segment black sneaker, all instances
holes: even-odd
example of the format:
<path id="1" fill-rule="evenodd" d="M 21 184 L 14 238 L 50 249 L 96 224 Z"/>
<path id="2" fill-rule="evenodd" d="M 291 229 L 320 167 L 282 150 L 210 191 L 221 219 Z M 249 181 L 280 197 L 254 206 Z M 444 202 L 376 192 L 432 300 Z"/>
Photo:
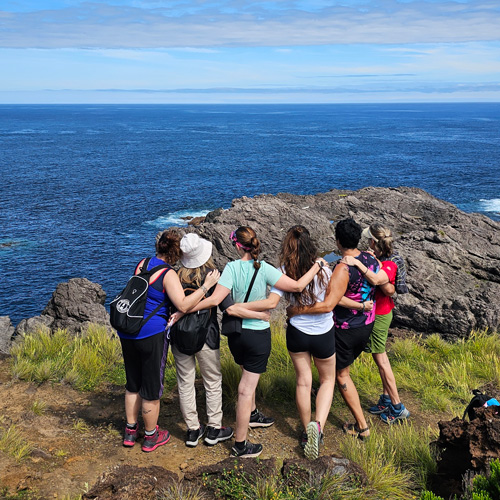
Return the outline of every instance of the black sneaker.
<path id="1" fill-rule="evenodd" d="M 229 439 L 233 436 L 233 430 L 231 427 L 227 427 L 215 428 L 211 426 L 207 426 L 207 434 L 204 440 L 205 443 L 210 446 L 216 445 L 217 443 L 225 441 Z"/>
<path id="2" fill-rule="evenodd" d="M 202 438 L 205 432 L 205 426 L 201 423 L 199 428 L 195 430 L 188 430 L 187 433 L 185 444 L 189 447 L 196 447 L 198 444 L 200 438 Z"/>
<path id="3" fill-rule="evenodd" d="M 260 411 L 256 409 L 255 411 L 251 413 L 249 425 L 249 427 L 253 428 L 262 427 L 268 427 L 274 424 L 275 420 L 271 417 L 267 417 L 263 415 Z"/>
<path id="4" fill-rule="evenodd" d="M 138 437 L 138 425 L 137 425 L 133 428 L 126 427 L 125 430 L 123 442 L 123 446 L 128 447 L 133 447 Z"/>
<path id="5" fill-rule="evenodd" d="M 258 457 L 262 452 L 263 448 L 261 444 L 254 444 L 248 441 L 245 441 L 245 445 L 243 449 L 239 449 L 235 446 L 233 446 L 231 452 L 231 456 L 236 457 L 247 458 Z"/>

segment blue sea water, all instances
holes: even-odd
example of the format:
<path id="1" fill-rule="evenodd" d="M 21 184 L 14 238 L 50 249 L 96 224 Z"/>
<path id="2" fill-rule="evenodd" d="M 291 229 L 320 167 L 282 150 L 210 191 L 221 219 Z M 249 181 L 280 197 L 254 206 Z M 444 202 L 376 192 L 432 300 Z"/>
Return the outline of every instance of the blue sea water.
<path id="1" fill-rule="evenodd" d="M 85 277 L 102 285 L 109 296 L 114 296 L 129 276 L 135 263 L 146 254 L 152 253 L 155 233 L 161 228 L 183 224 L 182 216 L 204 214 L 217 207 L 229 207 L 233 198 L 266 193 L 290 192 L 301 195 L 337 189 L 356 189 L 366 186 L 418 186 L 466 211 L 478 211 L 500 221 L 500 103 L 483 104 L 200 105 L 0 105 L 0 265 L 2 281 L 0 288 L 0 315 L 9 315 L 15 324 L 24 318 L 40 314 L 58 283 L 73 277 Z"/>

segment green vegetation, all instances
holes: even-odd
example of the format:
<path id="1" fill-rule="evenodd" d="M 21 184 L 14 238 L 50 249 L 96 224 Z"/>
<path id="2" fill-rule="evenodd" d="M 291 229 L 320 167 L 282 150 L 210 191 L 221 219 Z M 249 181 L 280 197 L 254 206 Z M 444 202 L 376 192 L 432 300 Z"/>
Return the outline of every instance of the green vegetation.
<path id="1" fill-rule="evenodd" d="M 6 428 L 0 428 L 0 451 L 4 452 L 12 457 L 17 461 L 22 461 L 30 455 L 33 449 L 32 445 L 28 442 L 14 424 Z"/>
<path id="2" fill-rule="evenodd" d="M 357 478 L 344 475 L 333 475 L 327 474 L 319 477 L 310 473 L 305 481 L 303 473 L 299 473 L 298 469 L 292 469 L 287 477 L 283 477 L 278 468 L 271 474 L 266 470 L 262 476 L 250 476 L 243 470 L 243 465 L 239 465 L 235 460 L 234 468 L 226 470 L 217 478 L 203 477 L 203 486 L 212 491 L 217 498 L 227 500 L 334 500 L 360 500 L 366 498 L 366 492 L 357 485 Z"/>
<path id="3" fill-rule="evenodd" d="M 91 326 L 85 336 L 71 336 L 64 330 L 59 330 L 52 334 L 47 329 L 39 329 L 20 338 L 12 348 L 12 374 L 20 379 L 40 383 L 46 381 L 68 383 L 78 390 L 94 390 L 101 387 L 106 383 L 125 384 L 125 377 L 120 344 L 116 336 L 110 334 L 103 326 Z"/>

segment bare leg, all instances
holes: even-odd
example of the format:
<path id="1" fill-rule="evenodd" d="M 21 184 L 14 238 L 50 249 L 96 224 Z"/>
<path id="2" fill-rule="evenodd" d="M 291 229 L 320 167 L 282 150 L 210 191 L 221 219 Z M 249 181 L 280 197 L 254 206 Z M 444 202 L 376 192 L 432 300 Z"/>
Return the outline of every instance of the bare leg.
<path id="1" fill-rule="evenodd" d="M 316 398 L 316 419 L 320 424 L 322 430 L 323 430 L 331 407 L 335 384 L 335 373 L 336 357 L 334 353 L 330 358 L 322 359 L 314 358 L 314 362 L 318 370 L 320 382 L 320 386 Z"/>
<path id="2" fill-rule="evenodd" d="M 249 372 L 244 369 L 241 378 L 238 389 L 238 400 L 236 412 L 236 425 L 235 440 L 239 442 L 246 440 L 252 407 L 255 407 L 255 391 L 261 374 Z"/>
<path id="3" fill-rule="evenodd" d="M 378 367 L 383 386 L 383 394 L 388 394 L 391 400 L 392 404 L 399 404 L 400 400 L 398 392 L 394 375 L 386 352 L 382 353 L 373 353 L 372 356 L 374 360 Z"/>
<path id="4" fill-rule="evenodd" d="M 364 429 L 368 427 L 361 406 L 357 390 L 350 376 L 349 366 L 340 370 L 337 370 L 336 375 L 338 385 L 342 396 L 348 406 L 356 421 L 356 423 L 359 429 Z M 363 436 L 369 436 L 369 431 L 363 434 Z"/>
<path id="5" fill-rule="evenodd" d="M 142 399 L 139 393 L 133 393 L 126 390 L 125 393 L 125 405 L 126 419 L 128 424 L 133 424 L 137 423 L 138 419 L 139 410 L 142 405 Z"/>
<path id="6" fill-rule="evenodd" d="M 160 400 L 147 400 L 143 399 L 142 404 L 142 414 L 145 426 L 145 430 L 150 432 L 155 430 L 158 420 L 160 404 Z"/>
<path id="7" fill-rule="evenodd" d="M 288 352 L 293 362 L 296 374 L 296 403 L 302 425 L 304 430 L 306 429 L 307 425 L 311 420 L 311 392 L 312 384 L 311 361 L 311 353 L 305 352 L 294 353 Z"/>

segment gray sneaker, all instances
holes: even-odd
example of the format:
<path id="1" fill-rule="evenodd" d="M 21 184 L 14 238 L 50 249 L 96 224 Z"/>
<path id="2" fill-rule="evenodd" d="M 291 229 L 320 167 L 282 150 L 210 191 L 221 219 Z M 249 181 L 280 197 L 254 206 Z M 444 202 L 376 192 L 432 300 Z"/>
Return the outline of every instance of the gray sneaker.
<path id="1" fill-rule="evenodd" d="M 199 428 L 195 430 L 189 430 L 187 431 L 185 444 L 189 447 L 195 447 L 197 446 L 199 441 L 203 436 L 205 432 L 205 426 L 201 423 Z"/>
<path id="2" fill-rule="evenodd" d="M 311 421 L 307 426 L 306 430 L 307 438 L 307 442 L 304 448 L 304 454 L 308 459 L 313 460 L 319 457 L 319 447 L 323 440 L 323 435 L 319 422 Z"/>

